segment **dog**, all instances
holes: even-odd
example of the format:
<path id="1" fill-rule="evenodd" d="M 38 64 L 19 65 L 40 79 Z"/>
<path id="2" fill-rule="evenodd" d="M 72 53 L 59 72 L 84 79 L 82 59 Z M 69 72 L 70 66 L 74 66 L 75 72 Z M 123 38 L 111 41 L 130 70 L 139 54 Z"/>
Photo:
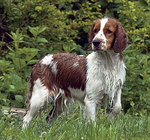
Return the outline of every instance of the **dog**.
<path id="1" fill-rule="evenodd" d="M 107 96 L 112 107 L 110 115 L 115 116 L 120 113 L 122 107 L 121 104 L 121 92 L 123 84 L 125 80 L 126 72 L 126 68 L 123 59 L 122 51 L 126 48 L 128 42 L 128 38 L 124 29 L 120 23 L 116 19 L 110 18 L 103 18 L 101 19 L 97 19 L 93 24 L 91 28 L 89 36 L 90 50 L 94 52 L 86 56 L 67 53 L 63 53 L 49 54 L 47 55 L 35 64 L 32 70 L 29 83 L 30 83 L 29 93 L 28 100 L 29 98 L 29 103 L 26 114 L 23 119 L 23 128 L 26 128 L 31 120 L 36 115 L 38 111 L 43 110 L 50 100 L 52 100 L 52 109 L 48 115 L 46 119 L 48 121 L 52 120 L 58 116 L 66 107 L 71 99 L 74 99 L 81 103 L 84 107 L 84 115 L 87 120 L 91 120 L 95 121 L 96 117 L 96 108 L 98 104 L 106 103 Z"/>

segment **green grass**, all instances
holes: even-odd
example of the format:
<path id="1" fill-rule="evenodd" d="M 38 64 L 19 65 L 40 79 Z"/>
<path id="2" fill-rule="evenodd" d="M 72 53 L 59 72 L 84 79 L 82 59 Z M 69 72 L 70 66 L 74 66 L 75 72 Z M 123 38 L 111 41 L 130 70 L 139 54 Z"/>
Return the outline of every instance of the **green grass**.
<path id="1" fill-rule="evenodd" d="M 104 113 L 100 112 L 98 113 L 97 118 L 96 126 L 94 126 L 92 122 L 91 122 L 87 124 L 84 119 L 82 113 L 81 114 L 79 108 L 72 107 L 69 112 L 70 113 L 64 114 L 66 115 L 63 114 L 56 119 L 52 124 L 47 124 L 45 120 L 46 114 L 47 113 L 42 113 L 42 117 L 37 116 L 39 117 L 34 118 L 29 127 L 25 130 L 21 130 L 22 125 L 22 121 L 15 118 L 11 116 L 2 116 L 1 114 L 0 125 L 0 139 L 3 140 L 44 140 L 42 139 L 49 140 L 146 140 L 150 139 L 150 117 L 142 116 L 143 115 L 137 116 L 132 116 L 128 114 L 125 115 L 123 114 L 119 117 L 111 121 L 107 119 L 107 118 Z"/>

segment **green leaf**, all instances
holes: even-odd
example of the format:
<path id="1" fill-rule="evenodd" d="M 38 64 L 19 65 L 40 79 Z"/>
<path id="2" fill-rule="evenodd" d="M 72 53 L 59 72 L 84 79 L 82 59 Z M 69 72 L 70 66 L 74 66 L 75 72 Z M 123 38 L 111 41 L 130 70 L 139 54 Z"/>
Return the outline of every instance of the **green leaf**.
<path id="1" fill-rule="evenodd" d="M 134 38 L 134 42 L 140 41 L 142 38 L 138 37 L 135 39 Z"/>
<path id="2" fill-rule="evenodd" d="M 35 27 L 30 27 L 29 25 L 29 30 L 35 38 L 36 36 L 37 38 L 38 33 L 39 32 L 37 32 Z"/>
<path id="3" fill-rule="evenodd" d="M 7 46 L 10 51 L 15 52 L 11 47 Z"/>
<path id="4" fill-rule="evenodd" d="M 23 102 L 23 96 L 21 95 L 15 95 L 15 97 L 16 101 L 21 102 Z"/>
<path id="5" fill-rule="evenodd" d="M 10 89 L 13 91 L 15 88 L 15 86 L 14 85 L 10 85 Z"/>
<path id="6" fill-rule="evenodd" d="M 16 73 L 10 73 L 8 78 L 10 86 L 9 84 L 9 91 L 16 91 L 22 89 L 24 87 L 22 78 Z"/>
<path id="7" fill-rule="evenodd" d="M 24 52 L 26 56 L 25 58 L 27 62 L 27 63 L 33 58 L 35 57 L 33 56 L 36 56 L 39 50 L 34 48 L 26 48 L 25 50 L 24 48 Z"/>
<path id="8" fill-rule="evenodd" d="M 5 60 L 0 60 L 0 71 L 2 71 L 2 72 L 7 70 L 10 66 L 10 62 Z"/>
<path id="9" fill-rule="evenodd" d="M 29 30 L 33 35 L 35 38 L 41 33 L 45 31 L 46 29 L 46 27 L 38 27 L 34 28 L 36 27 L 30 27 L 29 25 Z"/>
<path id="10" fill-rule="evenodd" d="M 34 64 L 39 60 L 31 60 L 26 64 Z"/>
<path id="11" fill-rule="evenodd" d="M 39 34 L 43 32 L 48 28 L 45 27 L 41 27 L 38 32 L 39 32 Z"/>
<path id="12" fill-rule="evenodd" d="M 37 38 L 37 42 L 40 43 L 48 43 L 48 41 L 44 38 Z"/>
<path id="13" fill-rule="evenodd" d="M 24 59 L 16 58 L 12 58 L 14 64 L 19 68 L 24 68 L 22 67 L 26 66 L 26 63 Z"/>

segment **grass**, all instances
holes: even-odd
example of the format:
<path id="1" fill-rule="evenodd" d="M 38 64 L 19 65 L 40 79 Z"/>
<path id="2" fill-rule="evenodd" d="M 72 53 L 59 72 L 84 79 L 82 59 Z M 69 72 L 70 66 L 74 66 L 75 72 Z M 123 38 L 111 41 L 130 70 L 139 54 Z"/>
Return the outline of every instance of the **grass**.
<path id="1" fill-rule="evenodd" d="M 99 112 L 97 116 L 96 126 L 94 126 L 92 122 L 91 122 L 87 124 L 84 119 L 82 113 L 80 113 L 79 107 L 71 107 L 69 113 L 60 115 L 52 124 L 49 124 L 45 122 L 46 113 L 42 113 L 42 117 L 37 116 L 39 117 L 34 118 L 29 127 L 25 130 L 21 130 L 22 124 L 22 120 L 18 120 L 17 118 L 10 116 L 5 116 L 1 115 L 0 124 L 0 139 L 3 140 L 57 140 L 150 140 L 150 117 L 139 115 L 141 116 L 132 116 L 128 114 L 121 114 L 121 116 L 111 121 L 107 119 L 107 117 L 103 112 Z"/>

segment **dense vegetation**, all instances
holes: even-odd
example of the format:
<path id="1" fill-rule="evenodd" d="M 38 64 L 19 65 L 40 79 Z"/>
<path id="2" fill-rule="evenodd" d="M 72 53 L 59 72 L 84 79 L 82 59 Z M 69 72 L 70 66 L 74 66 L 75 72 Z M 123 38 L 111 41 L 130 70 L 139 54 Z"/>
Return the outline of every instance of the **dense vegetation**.
<path id="1" fill-rule="evenodd" d="M 86 51 L 88 44 L 88 32 L 93 21 L 104 16 L 117 18 L 121 22 L 127 33 L 130 41 L 127 48 L 124 52 L 124 58 L 127 68 L 127 76 L 122 95 L 123 108 L 124 112 L 128 112 L 138 116 L 150 114 L 150 0 L 99 0 L 101 1 L 93 0 L 86 1 L 86 0 L 34 0 L 1 0 L 0 3 L 0 105 L 25 108 L 27 104 L 25 104 L 28 86 L 27 81 L 32 67 L 40 58 L 49 53 L 53 53 L 65 51 L 68 52 L 87 55 L 85 54 L 90 53 Z M 105 128 L 105 126 L 100 126 Z M 84 132 L 84 127 L 82 131 Z"/>

